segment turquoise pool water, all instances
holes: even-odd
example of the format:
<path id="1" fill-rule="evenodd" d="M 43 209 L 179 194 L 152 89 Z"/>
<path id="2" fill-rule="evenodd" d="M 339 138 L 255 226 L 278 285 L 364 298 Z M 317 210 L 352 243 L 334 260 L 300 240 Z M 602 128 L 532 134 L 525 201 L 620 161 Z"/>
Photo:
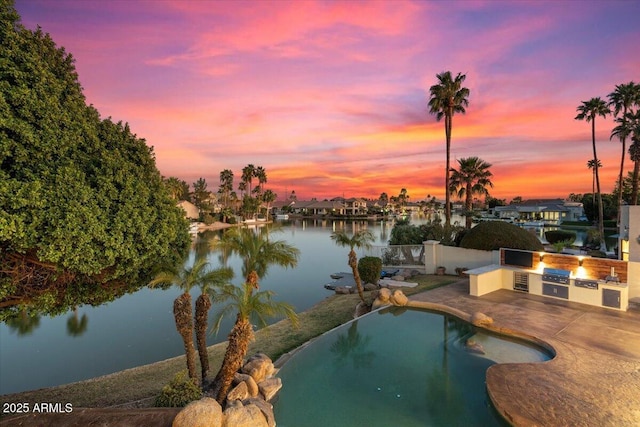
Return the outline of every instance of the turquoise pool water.
<path id="1" fill-rule="evenodd" d="M 485 387 L 485 372 L 493 363 L 516 362 L 537 362 L 550 359 L 552 355 L 539 347 L 489 334 L 453 317 L 420 310 L 390 308 L 364 317 L 325 334 L 297 353 L 278 373 L 284 384 L 273 407 L 279 427 L 306 426 L 342 426 L 347 427 L 410 426 L 500 426 L 504 424 L 491 406 Z M 485 354 L 470 351 L 468 343 L 481 346 Z"/>

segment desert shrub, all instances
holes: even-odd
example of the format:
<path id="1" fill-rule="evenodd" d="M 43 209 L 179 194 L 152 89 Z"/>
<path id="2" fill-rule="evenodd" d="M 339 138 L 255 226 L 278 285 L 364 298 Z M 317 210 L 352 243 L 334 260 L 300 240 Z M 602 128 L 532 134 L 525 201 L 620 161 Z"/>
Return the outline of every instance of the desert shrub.
<path id="1" fill-rule="evenodd" d="M 155 404 L 156 407 L 182 407 L 193 401 L 200 399 L 202 396 L 202 391 L 197 383 L 197 381 L 188 377 L 187 372 L 183 370 L 177 373 L 171 381 L 165 386 L 163 388 L 160 394 L 156 397 Z"/>
<path id="2" fill-rule="evenodd" d="M 370 283 L 377 284 L 382 272 L 382 262 L 381 258 L 368 256 L 360 259 L 358 263 L 358 271 L 363 283 Z"/>
<path id="3" fill-rule="evenodd" d="M 517 249 L 535 251 L 540 251 L 544 249 L 542 244 L 535 235 L 515 225 L 502 221 L 487 221 L 479 224 L 467 232 L 460 244 L 461 247 L 471 249 L 486 250 L 488 251 L 503 248 Z"/>
<path id="4" fill-rule="evenodd" d="M 559 242 L 567 242 L 568 240 L 570 246 L 575 241 L 576 237 L 576 233 L 572 231 L 562 230 L 551 230 L 545 232 L 545 237 L 548 242 L 552 245 Z"/>

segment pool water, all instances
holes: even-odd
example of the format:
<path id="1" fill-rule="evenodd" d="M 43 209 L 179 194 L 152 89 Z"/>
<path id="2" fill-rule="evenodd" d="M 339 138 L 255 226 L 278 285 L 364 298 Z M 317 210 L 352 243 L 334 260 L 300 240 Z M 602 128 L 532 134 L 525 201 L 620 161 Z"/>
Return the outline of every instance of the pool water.
<path id="1" fill-rule="evenodd" d="M 297 353 L 283 366 L 278 375 L 282 380 L 283 386 L 274 405 L 276 419 L 280 427 L 302 426 L 365 426 L 369 427 L 382 426 L 498 426 L 505 425 L 490 404 L 485 385 L 486 368 L 497 362 L 536 362 L 550 360 L 551 354 L 539 347 L 489 334 L 453 317 L 421 310 L 390 308 L 369 315 L 338 328 L 322 336 Z M 485 354 L 470 351 L 467 342 L 481 346 Z"/>

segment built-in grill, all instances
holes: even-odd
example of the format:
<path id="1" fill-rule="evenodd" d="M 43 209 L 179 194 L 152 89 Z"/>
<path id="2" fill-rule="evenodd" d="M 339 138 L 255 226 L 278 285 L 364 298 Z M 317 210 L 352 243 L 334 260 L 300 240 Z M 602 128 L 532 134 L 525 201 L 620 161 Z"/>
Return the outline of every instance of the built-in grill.
<path id="1" fill-rule="evenodd" d="M 549 268 L 544 268 L 542 276 L 543 295 L 551 296 L 559 298 L 568 299 L 570 276 L 571 272 L 569 270 L 565 270 Z"/>
<path id="2" fill-rule="evenodd" d="M 546 282 L 562 284 L 569 284 L 570 276 L 571 272 L 569 270 L 565 270 L 550 268 L 544 268 L 543 272 L 542 277 L 543 282 Z"/>

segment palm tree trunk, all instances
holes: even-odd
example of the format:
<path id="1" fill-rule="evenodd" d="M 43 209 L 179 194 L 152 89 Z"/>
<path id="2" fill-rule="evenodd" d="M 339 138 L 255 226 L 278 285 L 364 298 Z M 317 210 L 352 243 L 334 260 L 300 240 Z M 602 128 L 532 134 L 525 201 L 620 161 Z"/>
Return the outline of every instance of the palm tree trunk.
<path id="1" fill-rule="evenodd" d="M 598 202 L 599 221 L 600 249 L 604 252 L 606 252 L 606 246 L 604 232 L 603 204 L 602 200 L 599 176 L 598 160 L 596 152 L 595 131 L 595 117 L 593 117 L 592 122 L 592 139 L 593 153 L 594 157 L 597 192 Z"/>
<path id="2" fill-rule="evenodd" d="M 618 185 L 619 185 L 618 200 L 617 207 L 618 205 L 617 214 L 617 223 L 618 227 L 620 226 L 621 214 L 622 202 L 623 186 L 623 182 L 624 162 L 626 153 L 625 146 L 626 141 L 625 137 L 621 137 L 622 147 L 622 154 L 621 158 Z M 626 107 L 625 109 L 625 115 L 626 113 Z"/>
<path id="3" fill-rule="evenodd" d="M 638 188 L 640 176 L 640 159 L 634 162 L 632 190 L 630 205 L 638 205 Z"/>
<path id="4" fill-rule="evenodd" d="M 212 394 L 221 406 L 224 404 L 228 392 L 233 380 L 235 373 L 241 368 L 248 349 L 249 344 L 253 338 L 253 329 L 251 324 L 248 319 L 243 319 L 238 315 L 236 322 L 228 337 L 228 344 L 221 367 L 215 378 L 212 391 Z"/>
<path id="5" fill-rule="evenodd" d="M 452 120 L 452 112 L 448 111 L 445 115 L 445 122 L 446 144 L 446 162 L 445 185 L 445 229 L 448 229 L 451 223 L 450 193 L 449 192 L 450 170 L 450 152 Z"/>
<path id="6" fill-rule="evenodd" d="M 173 310 L 176 327 L 183 340 L 189 377 L 193 379 L 197 380 L 195 353 L 193 338 L 193 323 L 191 303 L 191 297 L 189 293 L 184 293 L 175 299 Z"/>
<path id="7" fill-rule="evenodd" d="M 360 298 L 364 303 L 365 301 L 364 296 L 363 289 L 357 266 L 357 257 L 355 251 L 351 250 L 349 254 L 348 259 L 349 259 L 348 264 L 352 269 L 352 271 L 356 285 L 357 290 Z"/>
<path id="8" fill-rule="evenodd" d="M 203 385 L 209 371 L 209 362 L 206 339 L 206 333 L 208 326 L 208 313 L 211 307 L 211 300 L 208 294 L 202 293 L 196 301 L 196 305 L 195 324 L 197 344 L 201 368 L 201 375 Z"/>
<path id="9" fill-rule="evenodd" d="M 466 188 L 466 192 L 465 211 L 466 209 L 465 218 L 465 225 L 466 229 L 471 229 L 472 223 L 472 219 L 471 215 L 472 209 L 472 196 L 471 185 L 467 184 Z"/>

